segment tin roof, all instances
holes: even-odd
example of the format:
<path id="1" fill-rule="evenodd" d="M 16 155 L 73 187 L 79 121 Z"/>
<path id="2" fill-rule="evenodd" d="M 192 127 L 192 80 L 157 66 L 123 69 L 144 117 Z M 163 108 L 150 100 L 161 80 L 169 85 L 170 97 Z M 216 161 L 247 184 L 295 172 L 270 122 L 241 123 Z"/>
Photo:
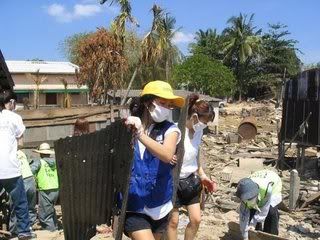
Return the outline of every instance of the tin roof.
<path id="1" fill-rule="evenodd" d="M 39 73 L 48 74 L 75 74 L 76 70 L 80 70 L 78 66 L 69 62 L 63 62 L 43 61 L 6 61 L 9 70 L 11 74 L 14 73 L 33 73 L 39 71 Z"/>

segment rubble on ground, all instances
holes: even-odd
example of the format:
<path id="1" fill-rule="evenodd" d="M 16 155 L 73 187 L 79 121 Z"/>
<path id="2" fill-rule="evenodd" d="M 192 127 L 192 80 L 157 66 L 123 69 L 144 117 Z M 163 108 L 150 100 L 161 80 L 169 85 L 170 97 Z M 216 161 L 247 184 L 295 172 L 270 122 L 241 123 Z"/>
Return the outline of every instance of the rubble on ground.
<path id="1" fill-rule="evenodd" d="M 236 190 L 236 184 L 240 179 L 249 175 L 253 172 L 262 168 L 277 171 L 275 167 L 278 156 L 277 119 L 279 119 L 279 111 L 274 109 L 274 103 L 263 103 L 236 104 L 230 106 L 230 109 L 226 108 L 219 120 L 219 130 L 217 135 L 210 134 L 204 137 L 201 153 L 206 162 L 206 172 L 210 174 L 218 183 L 219 188 L 217 192 L 208 197 L 206 201 L 202 228 L 218 227 L 210 224 L 209 218 L 217 219 L 217 215 L 222 217 L 231 212 L 236 212 L 240 204 L 234 195 Z M 289 213 L 286 208 L 280 210 L 280 236 L 289 239 L 309 239 L 320 238 L 320 203 L 319 199 L 304 209 L 297 209 L 296 211 Z M 257 119 L 258 134 L 253 140 L 231 143 L 229 134 L 237 132 L 238 125 L 244 117 L 253 116 Z M 300 205 L 314 194 L 319 193 L 320 189 L 319 177 L 317 180 L 302 180 L 301 183 L 300 200 L 299 198 Z M 290 171 L 283 171 L 279 173 L 283 181 L 283 193 L 284 205 L 288 207 L 288 203 L 290 184 Z M 310 148 L 306 150 L 306 156 L 316 156 L 317 152 L 316 149 Z M 287 156 L 296 157 L 295 145 L 287 152 Z M 226 230 L 222 232 L 227 234 L 228 230 L 228 226 L 222 220 L 219 227 Z M 199 233 L 199 239 L 220 239 L 219 237 L 205 238 L 201 238 L 202 233 Z M 237 222 L 237 214 L 232 221 Z M 232 235 L 228 237 L 222 239 L 232 239 Z"/>

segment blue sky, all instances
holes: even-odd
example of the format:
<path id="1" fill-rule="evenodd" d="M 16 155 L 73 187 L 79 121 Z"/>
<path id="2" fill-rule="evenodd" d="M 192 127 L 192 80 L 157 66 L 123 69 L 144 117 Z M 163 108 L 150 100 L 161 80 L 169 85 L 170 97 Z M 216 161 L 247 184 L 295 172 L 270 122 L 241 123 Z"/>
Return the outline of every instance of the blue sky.
<path id="1" fill-rule="evenodd" d="M 306 63 L 320 62 L 320 22 L 319 18 L 320 0 L 230 0 L 200 0 L 196 1 L 182 0 L 132 0 L 133 14 L 141 25 L 137 30 L 142 36 L 150 27 L 152 17 L 150 9 L 154 3 L 158 3 L 176 17 L 178 27 L 182 27 L 175 39 L 176 43 L 186 54 L 188 44 L 193 40 L 194 34 L 198 29 L 217 28 L 220 32 L 226 25 L 227 18 L 240 13 L 255 14 L 255 24 L 265 30 L 267 29 L 267 23 L 275 23 L 279 22 L 288 25 L 291 36 L 299 41 L 298 47 L 304 53 L 300 58 Z M 100 6 L 96 0 L 0 0 L 0 24 L 1 28 L 0 47 L 6 59 L 11 60 L 23 60 L 37 58 L 48 60 L 66 60 L 59 49 L 59 45 L 66 37 L 75 33 L 90 31 L 102 26 L 107 27 L 118 11 L 117 7 L 111 7 L 107 4 Z"/>

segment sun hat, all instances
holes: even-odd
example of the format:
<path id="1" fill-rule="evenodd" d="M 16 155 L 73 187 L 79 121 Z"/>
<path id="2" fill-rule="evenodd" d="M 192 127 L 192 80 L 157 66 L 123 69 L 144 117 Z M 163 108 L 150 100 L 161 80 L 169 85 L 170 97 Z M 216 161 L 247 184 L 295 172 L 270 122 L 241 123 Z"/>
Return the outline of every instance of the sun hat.
<path id="1" fill-rule="evenodd" d="M 47 143 L 42 143 L 39 147 L 38 149 L 34 150 L 33 151 L 37 153 L 44 154 L 48 154 L 50 155 L 55 154 L 54 150 L 52 150 L 50 149 L 50 145 Z"/>
<path id="2" fill-rule="evenodd" d="M 237 197 L 244 201 L 251 199 L 257 196 L 259 192 L 259 188 L 258 184 L 253 181 L 252 179 L 248 178 L 242 178 L 238 183 L 236 194 Z"/>
<path id="3" fill-rule="evenodd" d="M 151 94 L 165 99 L 172 100 L 174 105 L 178 107 L 183 107 L 185 103 L 185 99 L 182 97 L 174 95 L 172 88 L 169 83 L 163 81 L 157 80 L 156 81 L 152 81 L 147 84 L 146 84 L 141 93 L 140 96 Z"/>

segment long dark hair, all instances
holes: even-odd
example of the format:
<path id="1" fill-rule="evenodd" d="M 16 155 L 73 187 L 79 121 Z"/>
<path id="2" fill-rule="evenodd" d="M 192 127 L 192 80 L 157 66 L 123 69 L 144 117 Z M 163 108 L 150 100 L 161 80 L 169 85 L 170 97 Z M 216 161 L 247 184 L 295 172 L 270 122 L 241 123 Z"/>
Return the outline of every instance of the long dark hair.
<path id="1" fill-rule="evenodd" d="M 15 98 L 14 97 L 13 92 L 10 90 L 2 90 L 4 89 L 0 90 L 0 112 L 5 109 L 5 104 L 9 103 L 11 99 Z"/>
<path id="2" fill-rule="evenodd" d="M 137 117 L 142 118 L 143 114 L 147 108 L 147 106 L 150 106 L 155 98 L 158 98 L 154 95 L 148 94 L 141 97 L 135 98 L 134 98 L 129 106 L 130 114 L 133 116 Z"/>
<path id="3" fill-rule="evenodd" d="M 208 101 L 203 100 L 199 100 L 199 95 L 195 94 L 191 94 L 189 97 L 189 102 L 188 115 L 189 119 L 193 114 L 197 113 L 198 117 L 207 116 L 212 120 L 214 119 L 215 115 L 213 107 L 210 105 Z"/>
<path id="4" fill-rule="evenodd" d="M 157 96 L 149 94 L 138 98 L 133 99 L 129 107 L 130 113 L 132 116 L 139 117 L 141 120 L 142 118 L 144 113 L 147 109 L 152 103 Z M 154 140 L 156 140 L 156 138 L 159 132 L 163 127 L 165 123 L 165 120 L 164 122 L 158 123 L 154 123 L 154 126 L 149 136 L 150 137 Z"/>

